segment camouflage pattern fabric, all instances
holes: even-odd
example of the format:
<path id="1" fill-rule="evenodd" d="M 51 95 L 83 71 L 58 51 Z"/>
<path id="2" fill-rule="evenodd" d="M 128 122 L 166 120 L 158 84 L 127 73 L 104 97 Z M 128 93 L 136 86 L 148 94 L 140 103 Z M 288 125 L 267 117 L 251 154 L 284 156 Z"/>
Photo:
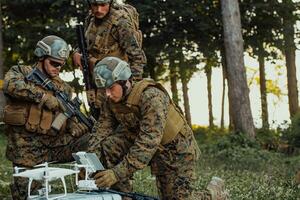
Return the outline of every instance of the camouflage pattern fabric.
<path id="1" fill-rule="evenodd" d="M 138 42 L 136 38 L 134 33 L 135 31 L 128 17 L 112 7 L 109 12 L 107 16 L 103 19 L 97 19 L 92 16 L 88 17 L 86 31 L 85 35 L 87 40 L 87 45 L 90 56 L 100 60 L 108 56 L 115 56 L 127 61 L 130 65 L 134 76 L 140 78 L 141 78 L 143 73 L 143 69 L 146 64 L 146 57 L 144 52 Z"/>
<path id="2" fill-rule="evenodd" d="M 74 137 L 68 131 L 68 129 L 61 129 L 66 131 L 55 132 L 52 128 L 45 134 L 41 134 L 37 132 L 28 132 L 24 125 L 17 126 L 6 124 L 5 134 L 7 135 L 7 140 L 6 157 L 15 165 L 30 168 L 40 163 L 52 161 L 65 162 L 73 160 L 71 153 L 87 149 L 88 133 L 78 138 Z M 26 75 L 28 75 L 33 68 L 29 66 L 13 66 L 6 74 L 4 79 L 5 83 L 4 91 L 9 105 L 12 101 L 14 105 L 27 106 L 40 103 L 42 97 L 45 91 L 44 90 L 25 80 Z M 27 180 L 19 181 L 20 177 L 18 180 L 13 182 L 11 186 L 14 199 L 25 198 L 26 200 L 27 188 L 27 184 L 23 184 Z M 72 88 L 67 84 L 62 81 L 58 76 L 50 80 L 57 86 L 59 90 L 63 91 L 71 96 L 72 92 Z"/>
<path id="3" fill-rule="evenodd" d="M 168 109 L 170 102 L 169 96 L 159 89 L 154 87 L 149 87 L 144 90 L 140 99 L 139 106 L 140 115 L 136 116 L 131 112 L 125 113 L 117 111 L 121 109 L 127 109 L 125 103 L 126 99 L 120 103 L 116 104 L 109 102 L 109 112 L 100 120 L 92 133 L 89 146 L 89 150 L 97 153 L 100 158 L 108 168 L 112 168 L 118 178 L 122 182 L 129 179 L 137 170 L 142 169 L 148 165 L 151 165 L 151 170 L 157 179 L 157 185 L 160 191 L 161 200 L 178 199 L 190 199 L 193 190 L 192 183 L 195 178 L 194 170 L 199 154 L 197 143 L 196 143 L 191 129 L 186 122 L 182 131 L 186 131 L 191 134 L 183 134 L 179 133 L 171 143 L 161 146 L 161 141 L 167 117 Z M 114 187 L 119 187 L 118 182 Z"/>
<path id="4" fill-rule="evenodd" d="M 32 83 L 25 81 L 25 77 L 32 71 L 34 66 L 33 67 L 20 65 L 21 66 L 15 66 L 11 67 L 9 71 L 5 74 L 4 83 L 4 93 L 8 95 L 8 98 L 16 99 L 20 99 L 23 101 L 27 101 L 31 102 L 40 103 L 43 94 L 43 90 L 42 90 L 38 87 L 37 87 Z M 63 91 L 70 96 L 72 95 L 72 88 L 58 77 L 52 79 L 53 83 L 57 86 L 59 90 Z"/>
<path id="5" fill-rule="evenodd" d="M 15 156 L 18 156 L 12 166 L 31 168 L 36 165 L 41 163 L 53 161 L 60 163 L 70 162 L 73 161 L 72 154 L 74 152 L 83 151 L 87 149 L 87 145 L 89 137 L 87 133 L 85 135 L 79 138 L 74 139 L 68 144 L 61 146 L 52 147 L 43 144 L 36 141 L 32 141 L 35 143 L 31 143 L 32 147 L 24 146 L 18 148 L 24 148 L 24 150 L 20 149 L 22 153 Z M 28 179 L 20 177 L 13 177 L 12 182 L 10 186 L 12 197 L 15 200 L 27 200 L 27 193 Z M 37 190 L 41 188 L 41 182 L 33 181 L 32 188 L 32 194 L 36 194 Z M 6 152 L 7 156 L 11 156 L 10 153 L 12 145 L 8 144 L 8 148 Z M 22 138 L 18 138 L 17 142 L 23 139 Z"/>

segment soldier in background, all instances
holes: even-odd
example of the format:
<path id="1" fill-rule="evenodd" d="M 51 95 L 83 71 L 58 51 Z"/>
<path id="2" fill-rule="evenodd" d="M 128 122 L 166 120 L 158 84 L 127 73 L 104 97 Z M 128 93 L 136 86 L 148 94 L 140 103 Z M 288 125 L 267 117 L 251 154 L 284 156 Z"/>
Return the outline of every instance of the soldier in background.
<path id="1" fill-rule="evenodd" d="M 89 54 L 89 66 L 92 75 L 94 65 L 97 61 L 109 56 L 114 56 L 126 61 L 130 64 L 132 73 L 135 79 L 142 79 L 143 69 L 146 64 L 146 58 L 143 50 L 142 49 L 142 34 L 139 28 L 139 21 L 138 14 L 135 8 L 127 4 L 118 5 L 111 0 L 90 0 L 90 13 L 87 18 L 85 24 L 86 28 L 85 33 L 87 45 L 87 49 Z M 86 92 L 89 104 L 98 109 L 98 115 L 102 108 L 102 103 L 104 100 L 104 91 L 94 89 Z M 73 61 L 74 65 L 82 67 L 81 62 L 81 54 L 77 49 L 73 55 Z M 94 117 L 98 119 L 98 116 Z"/>
<path id="2" fill-rule="evenodd" d="M 128 63 L 115 57 L 106 57 L 95 65 L 94 74 L 95 83 L 98 88 L 105 88 L 107 98 L 105 115 L 100 117 L 94 128 L 89 141 L 89 151 L 96 153 L 107 168 L 108 169 L 97 173 L 94 177 L 98 187 L 110 187 L 124 191 L 132 190 L 129 180 L 133 173 L 150 165 L 152 174 L 156 175 L 156 182 L 161 200 L 185 200 L 192 199 L 193 190 L 192 185 L 195 178 L 195 168 L 199 153 L 199 149 L 193 133 L 185 119 L 181 111 L 172 101 L 164 87 L 150 79 L 144 79 L 138 82 L 132 82 L 132 74 Z M 198 194 L 194 199 L 204 199 L 221 200 L 226 199 L 226 194 L 224 186 L 224 182 L 221 178 L 214 177 L 208 186 L 206 190 Z"/>
<path id="3" fill-rule="evenodd" d="M 38 61 L 32 66 L 25 66 L 21 65 L 13 66 L 6 74 L 4 80 L 4 92 L 7 99 L 7 104 L 4 111 L 4 121 L 6 125 L 7 144 L 6 155 L 7 159 L 11 161 L 14 166 L 31 168 L 40 163 L 52 161 L 66 162 L 72 160 L 71 153 L 86 149 L 87 139 L 87 134 L 88 128 L 84 125 L 80 123 L 74 118 L 66 121 L 66 122 L 59 131 L 55 131 L 51 126 L 52 122 L 59 113 L 63 112 L 63 108 L 60 104 L 58 99 L 49 91 L 27 80 L 26 76 L 36 67 L 45 74 L 59 90 L 69 95 L 70 99 L 72 95 L 72 88 L 59 78 L 59 73 L 66 61 L 69 55 L 69 49 L 67 43 L 62 39 L 56 36 L 52 35 L 44 38 L 38 42 L 34 54 L 38 57 Z M 11 192 L 13 199 L 27 199 L 27 192 L 28 180 L 24 178 L 15 177 L 11 185 Z M 35 183 L 33 189 L 37 188 L 39 184 Z"/>

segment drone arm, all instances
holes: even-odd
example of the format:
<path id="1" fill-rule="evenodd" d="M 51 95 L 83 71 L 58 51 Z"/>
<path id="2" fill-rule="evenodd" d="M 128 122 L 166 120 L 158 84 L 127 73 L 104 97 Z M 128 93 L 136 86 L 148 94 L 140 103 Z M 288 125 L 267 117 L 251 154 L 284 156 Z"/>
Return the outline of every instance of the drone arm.
<path id="1" fill-rule="evenodd" d="M 29 178 L 28 189 L 28 193 L 27 191 L 29 199 L 31 199 L 32 198 L 31 193 L 31 187 L 33 179 L 31 178 Z"/>
<path id="2" fill-rule="evenodd" d="M 65 180 L 63 176 L 61 177 L 60 178 L 63 184 L 64 189 L 64 193 L 65 195 L 64 196 L 68 195 L 67 194 L 67 190 Z"/>

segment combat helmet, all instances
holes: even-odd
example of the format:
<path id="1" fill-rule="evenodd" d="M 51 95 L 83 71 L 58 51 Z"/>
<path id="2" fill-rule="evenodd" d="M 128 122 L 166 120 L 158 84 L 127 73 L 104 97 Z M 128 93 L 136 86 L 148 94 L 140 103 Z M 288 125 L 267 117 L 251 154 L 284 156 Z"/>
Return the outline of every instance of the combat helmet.
<path id="1" fill-rule="evenodd" d="M 112 86 L 115 82 L 120 81 L 125 81 L 131 78 L 132 73 L 128 63 L 116 57 L 106 57 L 97 63 L 94 69 L 94 77 L 95 83 L 98 88 L 108 88 Z"/>
<path id="2" fill-rule="evenodd" d="M 50 35 L 45 37 L 37 43 L 36 48 L 34 51 L 34 53 L 37 57 L 41 58 L 47 56 L 49 56 L 55 59 L 66 61 L 68 59 L 69 55 L 69 51 L 70 51 L 67 43 L 63 39 L 59 37 L 54 35 Z"/>

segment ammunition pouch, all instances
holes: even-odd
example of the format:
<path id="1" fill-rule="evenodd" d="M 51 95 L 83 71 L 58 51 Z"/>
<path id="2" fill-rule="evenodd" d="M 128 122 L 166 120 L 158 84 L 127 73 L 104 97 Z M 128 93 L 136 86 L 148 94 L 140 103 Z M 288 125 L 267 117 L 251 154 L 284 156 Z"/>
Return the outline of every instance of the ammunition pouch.
<path id="1" fill-rule="evenodd" d="M 181 116 L 180 112 L 176 110 L 175 105 L 171 103 L 170 105 L 169 105 L 167 118 L 166 123 L 164 130 L 164 134 L 161 143 L 163 145 L 167 144 L 174 140 L 178 133 L 181 133 L 184 137 L 186 133 L 187 132 L 181 131 L 183 129 L 185 121 L 184 122 L 183 116 Z"/>
<path id="2" fill-rule="evenodd" d="M 29 116 L 25 126 L 26 130 L 30 132 L 36 132 L 40 123 L 41 111 L 41 109 L 39 109 L 38 105 L 32 104 L 29 111 Z"/>
<path id="3" fill-rule="evenodd" d="M 19 105 L 13 105 L 9 104 L 5 106 L 4 111 L 4 119 L 3 119 L 6 124 L 11 125 L 20 126 L 25 125 L 27 117 L 27 109 L 25 106 Z"/>
<path id="4" fill-rule="evenodd" d="M 34 132 L 42 134 L 48 134 L 46 133 L 50 130 L 53 119 L 53 114 L 51 111 L 43 109 L 42 108 L 41 110 L 37 104 L 32 104 L 30 107 L 28 120 L 27 121 L 25 125 L 26 130 L 30 132 Z"/>

